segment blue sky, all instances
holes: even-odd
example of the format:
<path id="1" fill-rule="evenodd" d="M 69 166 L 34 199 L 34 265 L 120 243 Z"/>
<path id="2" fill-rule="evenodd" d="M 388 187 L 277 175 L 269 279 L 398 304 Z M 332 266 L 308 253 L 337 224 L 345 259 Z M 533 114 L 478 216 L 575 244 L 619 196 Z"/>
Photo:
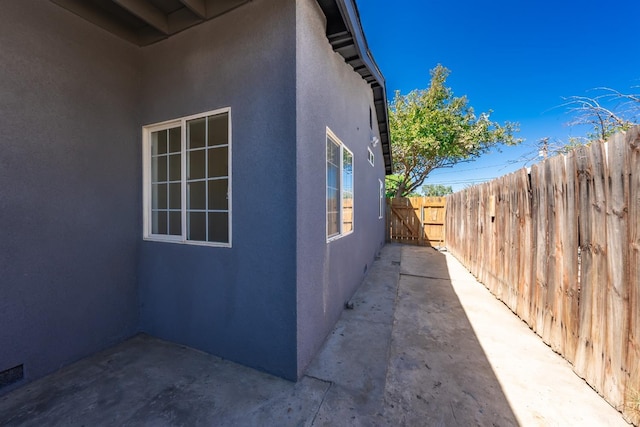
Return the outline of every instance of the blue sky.
<path id="1" fill-rule="evenodd" d="M 467 95 L 476 112 L 493 110 L 492 119 L 500 122 L 511 121 L 520 123 L 519 136 L 527 139 L 521 146 L 503 148 L 501 153 L 491 152 L 474 162 L 434 172 L 426 182 L 452 185 L 456 191 L 472 182 L 502 175 L 522 167 L 523 162 L 513 163 L 526 153 L 535 152 L 535 145 L 542 137 L 565 141 L 571 136 L 584 136 L 584 129 L 566 126 L 572 117 L 560 106 L 565 96 L 594 94 L 589 89 L 606 86 L 628 93 L 638 93 L 640 84 L 640 30 L 636 20 L 640 13 L 640 0 L 616 0 L 608 1 L 580 0 L 494 1 L 482 2 L 467 0 L 357 0 L 363 26 L 369 47 L 386 79 L 388 96 L 391 100 L 396 89 L 404 93 L 417 88 L 426 88 L 429 83 L 429 71 L 439 63 L 452 70 L 448 82 L 456 96 Z"/>

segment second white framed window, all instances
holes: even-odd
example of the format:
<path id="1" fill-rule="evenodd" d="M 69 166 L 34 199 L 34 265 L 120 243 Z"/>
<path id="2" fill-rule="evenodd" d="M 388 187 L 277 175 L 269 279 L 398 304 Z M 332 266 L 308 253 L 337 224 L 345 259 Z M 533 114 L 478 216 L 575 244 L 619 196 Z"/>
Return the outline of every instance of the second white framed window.
<path id="1" fill-rule="evenodd" d="M 351 233 L 354 229 L 354 183 L 353 154 L 327 127 L 326 142 L 326 222 L 327 239 L 331 240 Z"/>
<path id="2" fill-rule="evenodd" d="M 383 219 L 386 205 L 385 188 L 384 182 L 380 179 L 379 180 L 379 215 L 378 219 Z"/>

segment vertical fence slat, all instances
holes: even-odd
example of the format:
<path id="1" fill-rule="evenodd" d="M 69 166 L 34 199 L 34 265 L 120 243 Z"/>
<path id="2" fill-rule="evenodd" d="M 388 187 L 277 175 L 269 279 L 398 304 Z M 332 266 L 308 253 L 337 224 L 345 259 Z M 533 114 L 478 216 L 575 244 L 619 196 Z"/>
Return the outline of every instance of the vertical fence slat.
<path id="1" fill-rule="evenodd" d="M 614 407 L 621 409 L 624 403 L 624 389 L 626 376 L 621 374 L 624 370 L 626 359 L 628 332 L 628 261 L 627 231 L 628 193 L 628 151 L 623 134 L 618 134 L 608 142 L 608 178 L 609 191 L 607 199 L 607 252 L 608 258 L 607 297 L 606 301 L 608 321 L 606 332 L 606 341 L 605 354 L 607 354 L 605 369 L 604 393 Z"/>
<path id="2" fill-rule="evenodd" d="M 594 286 L 598 286 L 593 279 L 594 275 L 592 271 L 594 267 L 592 225 L 596 220 L 593 207 L 594 183 L 594 173 L 592 163 L 591 151 L 586 147 L 579 147 L 576 151 L 576 156 L 578 183 L 578 196 L 579 204 L 578 209 L 580 217 L 579 224 L 580 272 L 580 301 L 578 325 L 578 342 L 574 364 L 574 371 L 589 383 L 593 384 L 596 377 L 594 365 L 594 347 L 592 337 L 598 327 L 595 317 Z"/>
<path id="3" fill-rule="evenodd" d="M 534 210 L 533 214 L 536 221 L 536 256 L 535 281 L 533 305 L 536 318 L 533 326 L 535 331 L 539 334 L 546 343 L 549 343 L 548 338 L 544 333 L 544 327 L 547 287 L 547 274 L 548 270 L 547 266 L 549 258 L 548 251 L 548 207 L 546 181 L 546 169 L 544 165 L 538 166 L 534 165 L 531 170 L 534 193 Z"/>
<path id="4" fill-rule="evenodd" d="M 518 204 L 518 189 L 517 174 L 512 174 L 505 177 L 505 191 L 508 195 L 509 201 L 509 244 L 509 254 L 507 258 L 509 265 L 505 267 L 508 273 L 507 279 L 505 285 L 509 292 L 509 300 L 507 304 L 515 313 L 518 308 L 518 303 L 520 290 L 519 277 L 521 265 L 519 261 L 521 252 L 527 250 L 521 246 L 519 221 L 520 217 L 520 212 Z"/>
<path id="5" fill-rule="evenodd" d="M 577 188 L 577 178 L 575 153 L 571 152 L 565 158 L 565 180 L 563 196 L 564 208 L 562 235 L 562 240 L 564 248 L 562 263 L 563 312 L 560 318 L 563 344 L 563 353 L 566 359 L 571 362 L 575 361 L 575 356 L 578 338 L 579 286 L 578 279 L 578 253 L 579 249 L 578 238 L 578 218 L 576 192 Z"/>
<path id="6" fill-rule="evenodd" d="M 488 238 L 486 241 L 488 250 L 487 251 L 488 257 L 487 261 L 482 263 L 483 280 L 491 292 L 497 294 L 497 289 L 495 277 L 496 269 L 496 259 L 498 255 L 499 247 L 503 240 L 496 230 L 498 226 L 496 220 L 499 211 L 500 201 L 498 195 L 493 191 L 494 181 L 482 185 L 485 194 L 491 194 L 495 195 L 493 201 L 490 205 L 484 204 L 484 215 L 479 219 L 487 218 L 487 214 L 491 219 L 486 224 L 486 228 L 488 232 Z M 480 203 L 482 207 L 483 200 L 487 200 L 487 196 L 481 198 Z"/>
<path id="7" fill-rule="evenodd" d="M 591 149 L 594 178 L 594 191 L 592 203 L 594 207 L 593 217 L 590 225 L 592 229 L 593 260 L 592 277 L 584 279 L 593 281 L 594 300 L 593 317 L 595 326 L 593 330 L 592 340 L 594 349 L 594 366 L 595 376 L 592 384 L 596 390 L 603 394 L 604 382 L 604 371 L 605 333 L 607 329 L 606 300 L 607 266 L 607 239 L 606 216 L 606 206 L 607 188 L 605 184 L 607 179 L 604 152 L 602 144 L 594 144 Z"/>
<path id="8" fill-rule="evenodd" d="M 629 156 L 629 169 L 630 173 L 629 180 L 629 211 L 628 215 L 629 251 L 629 304 L 628 308 L 630 316 L 626 366 L 626 382 L 624 414 L 626 419 L 636 425 L 640 424 L 640 128 L 636 128 L 629 131 L 627 135 L 627 143 L 630 151 Z"/>
<path id="9" fill-rule="evenodd" d="M 519 290 L 518 291 L 518 308 L 517 313 L 527 324 L 531 325 L 530 298 L 534 257 L 531 252 L 532 244 L 531 198 L 530 188 L 529 175 L 525 169 L 516 172 L 517 179 L 514 185 L 518 188 L 518 198 L 517 202 L 519 214 L 519 236 L 520 256 L 518 262 L 520 266 L 518 277 Z"/>
<path id="10" fill-rule="evenodd" d="M 561 260 L 563 255 L 562 238 L 561 240 L 563 211 L 562 194 L 564 179 L 564 160 L 562 156 L 556 156 L 545 162 L 547 172 L 546 183 L 548 205 L 548 242 L 547 283 L 547 290 L 545 303 L 543 335 L 553 350 L 562 353 L 561 336 L 559 317 L 562 313 L 562 265 Z"/>

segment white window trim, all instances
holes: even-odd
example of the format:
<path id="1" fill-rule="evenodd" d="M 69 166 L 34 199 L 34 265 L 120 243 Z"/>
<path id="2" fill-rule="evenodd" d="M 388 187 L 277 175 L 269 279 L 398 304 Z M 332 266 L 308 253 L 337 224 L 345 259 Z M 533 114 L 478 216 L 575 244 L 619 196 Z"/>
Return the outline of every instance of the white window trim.
<path id="1" fill-rule="evenodd" d="M 374 154 L 369 146 L 368 148 L 367 146 L 368 156 L 368 160 L 372 167 L 373 165 L 374 167 Z"/>
<path id="2" fill-rule="evenodd" d="M 342 141 L 335 134 L 329 127 L 326 127 L 326 133 L 324 141 L 325 151 L 325 234 L 327 243 L 331 242 L 352 234 L 355 229 L 355 186 L 355 159 L 352 151 L 348 149 Z M 340 148 L 340 156 L 339 181 L 340 189 L 339 206 L 338 210 L 339 214 L 339 233 L 329 237 L 327 219 L 328 214 L 326 205 L 326 201 L 328 196 L 328 190 L 327 186 L 328 178 L 326 169 L 327 157 L 326 150 L 327 138 L 331 138 L 334 142 L 338 144 Z M 352 226 L 350 231 L 344 232 L 343 229 L 343 181 L 343 150 L 346 150 L 351 155 L 352 161 L 353 187 L 352 192 L 354 203 L 352 217 Z"/>
<path id="3" fill-rule="evenodd" d="M 142 134 L 143 148 L 143 240 L 184 244 L 200 246 L 219 247 L 232 247 L 232 205 L 232 129 L 231 108 L 227 107 L 187 116 L 181 118 L 143 126 Z M 186 208 L 187 204 L 186 153 L 186 123 L 191 120 L 224 113 L 228 113 L 228 225 L 228 243 L 187 240 L 187 221 Z M 152 234 L 151 204 L 151 132 L 164 130 L 178 126 L 181 126 L 181 157 L 182 161 L 181 168 L 181 206 L 182 214 L 181 235 L 177 236 Z"/>
<path id="4" fill-rule="evenodd" d="M 384 215 L 384 211 L 386 207 L 386 200 L 384 188 L 384 182 L 380 179 L 378 179 L 379 183 L 379 215 L 378 219 L 383 219 Z"/>

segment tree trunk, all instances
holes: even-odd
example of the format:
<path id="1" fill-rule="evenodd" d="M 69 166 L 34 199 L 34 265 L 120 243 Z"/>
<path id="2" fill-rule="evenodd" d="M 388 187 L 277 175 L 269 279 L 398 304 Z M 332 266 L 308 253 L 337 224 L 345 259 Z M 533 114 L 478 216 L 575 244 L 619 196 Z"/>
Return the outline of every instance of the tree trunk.
<path id="1" fill-rule="evenodd" d="M 405 182 L 404 180 L 400 182 L 396 190 L 394 197 L 397 198 L 403 197 L 403 194 L 406 187 Z"/>

